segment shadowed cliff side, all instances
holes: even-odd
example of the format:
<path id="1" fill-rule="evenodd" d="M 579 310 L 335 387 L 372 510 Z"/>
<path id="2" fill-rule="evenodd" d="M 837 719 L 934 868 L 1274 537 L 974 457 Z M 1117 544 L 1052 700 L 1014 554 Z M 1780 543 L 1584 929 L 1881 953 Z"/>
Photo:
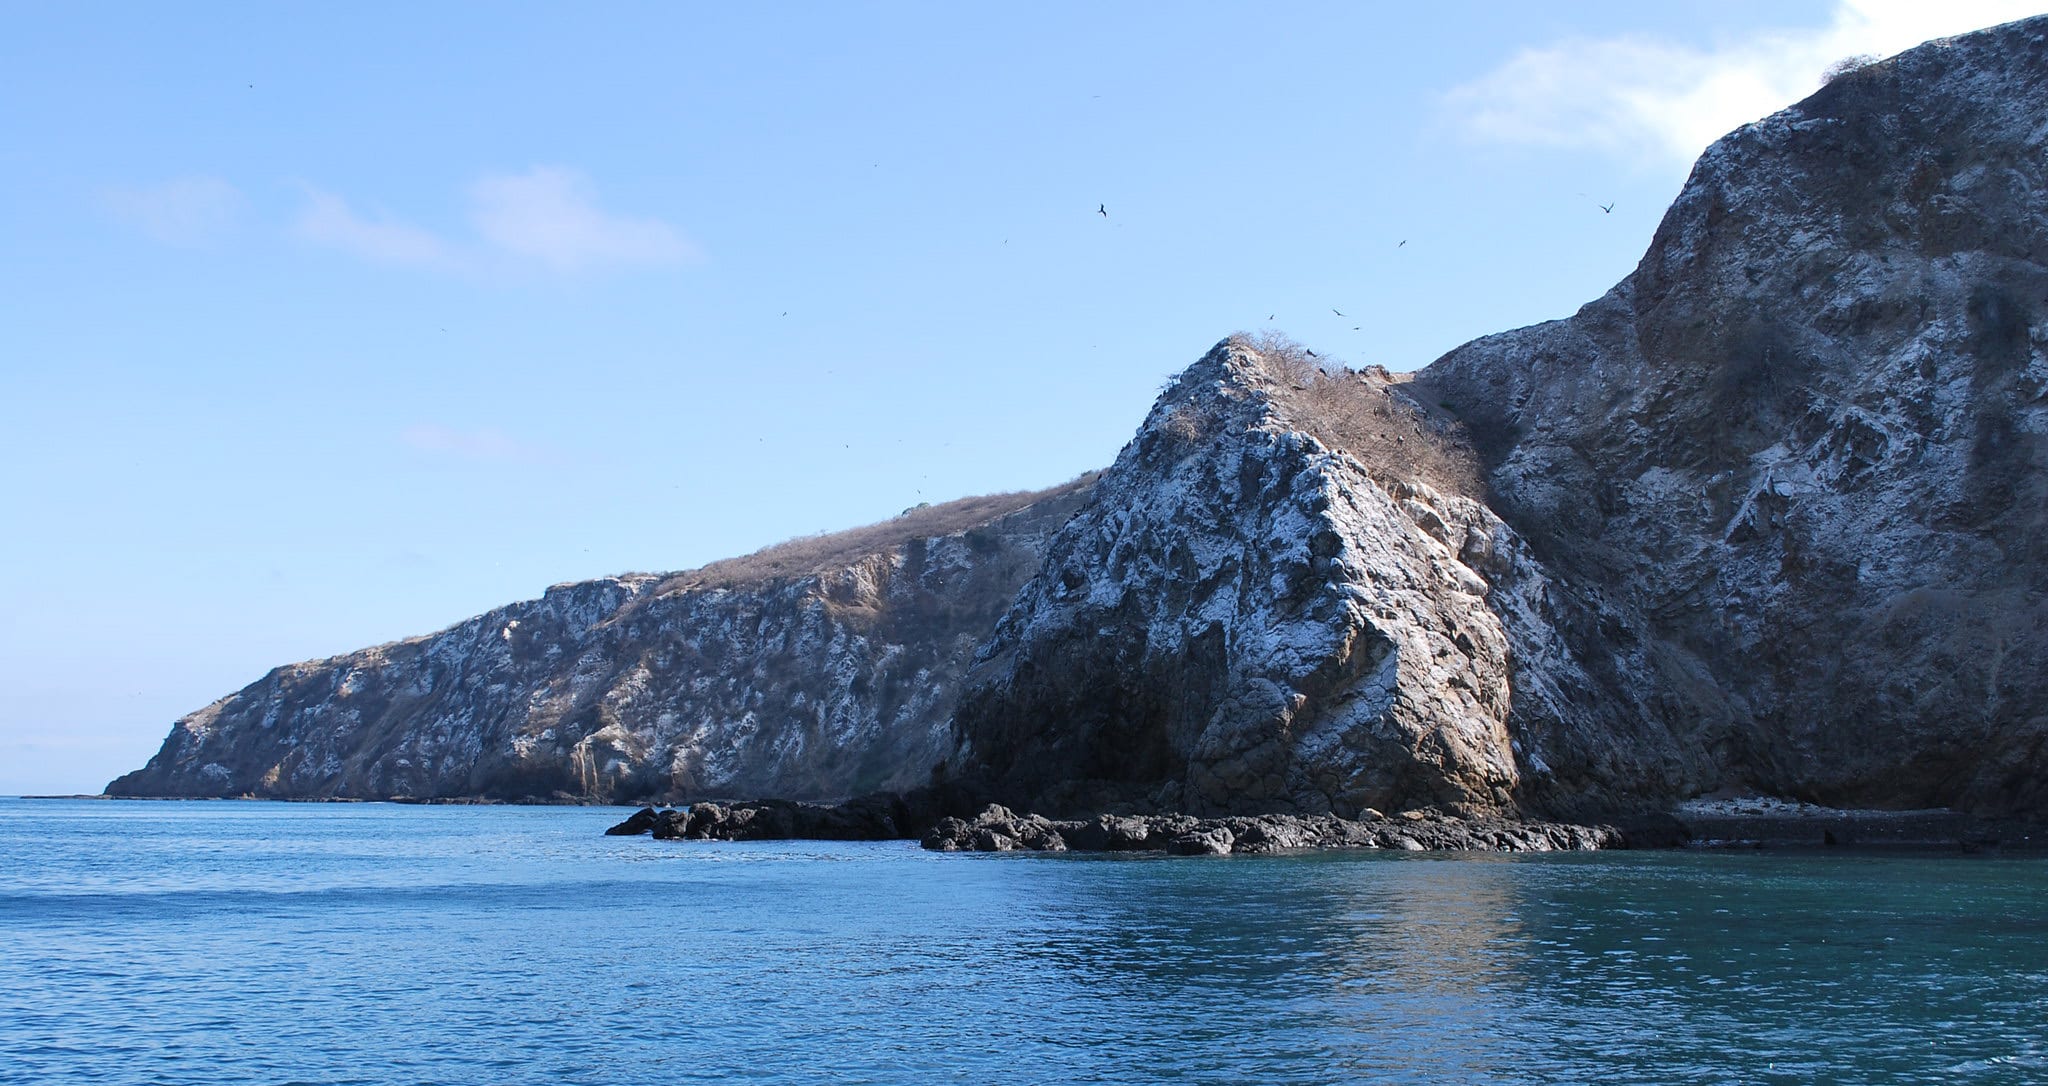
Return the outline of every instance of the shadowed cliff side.
<path id="1" fill-rule="evenodd" d="M 1495 507 L 1574 594 L 1604 599 L 1616 617 L 1603 641 L 1638 645 L 1646 668 L 1616 672 L 1663 726 L 1711 755 L 1687 774 L 1699 787 L 1790 796 L 1840 806 L 2040 812 L 2048 796 L 2048 297 L 2048 18 L 2035 18 L 1910 51 L 1843 76 L 1795 107 L 1737 131 L 1705 152 L 1634 274 L 1572 318 L 1479 340 L 1445 356 L 1417 378 L 1430 397 L 1455 404 L 1484 454 Z M 1566 720 L 1528 720 L 1571 797 L 1606 785 L 1605 732 Z"/>

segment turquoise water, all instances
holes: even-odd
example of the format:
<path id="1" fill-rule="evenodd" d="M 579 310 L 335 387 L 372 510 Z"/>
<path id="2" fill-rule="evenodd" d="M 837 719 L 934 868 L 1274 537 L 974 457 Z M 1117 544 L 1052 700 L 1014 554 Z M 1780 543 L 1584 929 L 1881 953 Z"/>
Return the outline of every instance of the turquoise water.
<path id="1" fill-rule="evenodd" d="M 28 1083 L 671 1083 L 680 1082 L 1239 1083 L 2015 1083 L 2048 1081 L 2048 860 L 2007 858 L 1663 853 L 1499 857 L 1355 854 L 1205 859 L 934 855 L 900 843 L 677 843 L 598 836 L 622 810 L 0 800 L 0 1081 Z"/>

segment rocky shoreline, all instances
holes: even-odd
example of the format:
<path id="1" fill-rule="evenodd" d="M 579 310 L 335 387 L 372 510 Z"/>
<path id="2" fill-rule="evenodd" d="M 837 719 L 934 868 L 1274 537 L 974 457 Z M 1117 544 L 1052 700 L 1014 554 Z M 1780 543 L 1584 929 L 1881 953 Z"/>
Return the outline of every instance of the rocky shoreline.
<path id="1" fill-rule="evenodd" d="M 1416 810 L 1387 817 L 1374 811 L 1359 819 L 1281 814 L 1204 818 L 1181 814 L 1102 814 L 1090 819 L 1054 819 L 990 804 L 973 817 L 933 816 L 914 798 L 880 794 L 833 805 L 776 800 L 697 804 L 682 808 L 643 808 L 605 832 L 614 836 L 650 834 L 656 839 L 701 841 L 820 840 L 919 840 L 926 850 L 946 852 L 1158 852 L 1176 855 L 1229 855 L 1336 849 L 1523 852 L 1565 851 L 1652 846 L 1663 842 L 1649 837 L 1634 842 L 1618 827 L 1492 818 L 1467 819 Z"/>
<path id="2" fill-rule="evenodd" d="M 941 852 L 1156 852 L 1174 855 L 1231 855 L 1339 849 L 1519 852 L 1575 851 L 1633 847 L 1627 836 L 1617 827 L 1502 819 L 1462 819 L 1425 811 L 1347 820 L 1333 815 L 1300 816 L 1281 814 L 1203 818 L 1187 815 L 1099 815 L 1092 819 L 1057 820 L 991 804 L 973 818 L 942 817 L 918 835 L 907 808 L 886 798 L 868 797 L 837 806 L 775 800 L 730 804 L 703 803 L 684 808 L 644 808 L 605 832 L 614 836 L 649 834 L 658 839 L 703 841 L 818 840 L 920 840 L 924 849 Z"/>
<path id="3" fill-rule="evenodd" d="M 1418 811 L 1348 820 L 1332 815 L 1299 816 L 1278 814 L 1205 818 L 1183 815 L 1100 815 L 1090 820 L 1055 820 L 1034 814 L 1019 815 L 993 804 L 973 819 L 944 818 L 923 836 L 921 846 L 929 851 L 1162 852 L 1172 855 L 1232 855 L 1339 849 L 1523 852 L 1578 851 L 1627 847 L 1626 837 L 1616 827 L 1495 819 L 1461 819 Z"/>
<path id="4" fill-rule="evenodd" d="M 2048 828 L 2022 822 L 1981 819 L 1949 810 L 1897 811 L 1834 809 L 1781 800 L 1692 801 L 1668 813 L 1647 813 L 1593 825 L 1496 817 L 1465 818 L 1432 811 L 1366 812 L 1360 817 L 1277 814 L 1204 818 L 1185 814 L 1101 814 L 1089 819 L 1056 819 L 991 804 L 972 817 L 936 815 L 923 797 L 881 794 L 833 804 L 767 800 L 642 809 L 604 832 L 613 836 L 651 834 L 655 839 L 697 841 L 832 840 L 919 840 L 924 849 L 940 852 L 1148 852 L 1172 855 L 1248 855 L 1325 850 L 1533 852 L 1679 848 L 1736 850 L 1883 849 L 1961 852 L 2048 851 Z"/>

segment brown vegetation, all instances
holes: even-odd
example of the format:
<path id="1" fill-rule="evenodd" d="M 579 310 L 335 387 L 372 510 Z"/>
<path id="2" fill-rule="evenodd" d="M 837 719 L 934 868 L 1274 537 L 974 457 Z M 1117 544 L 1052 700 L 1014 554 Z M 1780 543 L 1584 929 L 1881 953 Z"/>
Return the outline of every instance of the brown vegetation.
<path id="1" fill-rule="evenodd" d="M 1287 422 L 1332 448 L 1355 457 L 1379 483 L 1417 479 L 1441 491 L 1483 499 L 1482 473 L 1470 442 L 1455 420 L 1431 414 L 1398 391 L 1399 383 L 1381 366 L 1354 371 L 1311 355 L 1304 346 L 1274 332 L 1235 336 L 1232 340 L 1256 353 L 1273 385 L 1271 396 Z"/>
<path id="2" fill-rule="evenodd" d="M 918 505 L 887 521 L 834 533 L 795 538 L 744 556 L 717 561 L 697 569 L 672 574 L 660 584 L 657 595 L 681 590 L 728 587 L 780 578 L 799 577 L 849 567 L 869 556 L 890 553 L 912 541 L 951 535 L 980 526 L 1041 501 L 1077 496 L 1092 485 L 1100 472 L 1088 472 L 1065 483 L 1041 490 L 1012 492 L 970 497 L 933 505 Z"/>

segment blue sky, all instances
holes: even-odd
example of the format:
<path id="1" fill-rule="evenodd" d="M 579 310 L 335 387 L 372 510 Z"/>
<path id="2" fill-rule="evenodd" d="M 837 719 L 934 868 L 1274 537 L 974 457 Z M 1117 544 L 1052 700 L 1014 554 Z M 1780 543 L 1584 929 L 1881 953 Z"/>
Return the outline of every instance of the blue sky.
<path id="1" fill-rule="evenodd" d="M 13 5 L 0 12 L 0 488 L 0 793 L 92 791 L 151 755 L 174 719 L 286 663 L 429 631 L 568 579 L 691 566 L 790 537 L 883 519 L 919 501 L 1052 484 L 1112 460 L 1164 380 L 1230 331 L 1272 325 L 1341 360 L 1414 369 L 1468 338 L 1570 313 L 1627 273 L 1707 140 L 1808 92 L 1827 62 L 2028 14 L 2027 4 L 1716 0 L 1712 3 L 1167 5 L 606 5 L 598 16 L 566 5 Z"/>

